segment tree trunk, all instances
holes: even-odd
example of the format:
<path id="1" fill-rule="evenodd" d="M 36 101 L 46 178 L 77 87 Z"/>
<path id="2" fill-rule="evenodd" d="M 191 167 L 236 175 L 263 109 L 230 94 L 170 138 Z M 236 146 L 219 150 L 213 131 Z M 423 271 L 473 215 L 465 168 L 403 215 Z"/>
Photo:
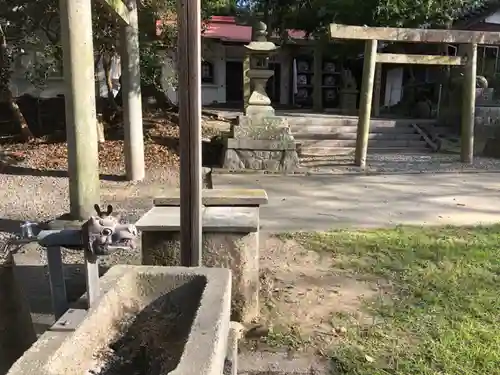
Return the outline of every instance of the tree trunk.
<path id="1" fill-rule="evenodd" d="M 30 129 L 26 120 L 20 108 L 12 94 L 11 88 L 7 88 L 6 93 L 6 98 L 10 109 L 14 117 L 14 121 L 18 123 L 20 127 L 20 133 L 23 139 L 23 140 L 27 141 L 32 140 L 34 136 Z"/>
<path id="2" fill-rule="evenodd" d="M 13 95 L 9 85 L 11 76 L 10 64 L 7 47 L 7 41 L 2 27 L 0 24 L 0 97 L 0 101 L 7 102 L 16 122 L 20 125 L 20 133 L 24 140 L 30 140 L 35 138 L 30 130 L 26 120 L 19 107 Z"/>
<path id="3" fill-rule="evenodd" d="M 13 364 L 36 340 L 36 334 L 31 319 L 29 305 L 15 274 L 15 263 L 11 254 L 0 254 L 0 374 L 5 374 Z"/>

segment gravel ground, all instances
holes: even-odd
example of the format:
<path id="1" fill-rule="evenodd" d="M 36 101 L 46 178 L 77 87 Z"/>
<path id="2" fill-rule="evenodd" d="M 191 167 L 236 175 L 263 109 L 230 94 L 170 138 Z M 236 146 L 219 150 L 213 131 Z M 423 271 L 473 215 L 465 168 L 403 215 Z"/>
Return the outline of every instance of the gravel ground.
<path id="1" fill-rule="evenodd" d="M 52 219 L 69 211 L 67 178 L 52 177 L 0 175 L 0 246 L 14 233 L 18 233 L 20 223 L 25 220 L 37 222 Z M 161 195 L 164 190 L 178 185 L 177 173 L 170 170 L 150 171 L 145 180 L 139 183 L 101 181 L 101 204 L 113 204 L 116 211 L 127 221 L 133 223 L 152 206 L 152 197 Z M 29 299 L 36 330 L 41 333 L 53 323 L 45 252 L 34 243 L 22 248 L 15 256 L 19 277 Z M 68 300 L 76 300 L 85 291 L 85 284 L 82 253 L 69 250 L 62 251 L 66 277 Z M 140 250 L 131 251 L 119 251 L 109 256 L 101 258 L 101 272 L 105 272 L 107 268 L 115 264 L 140 264 Z"/>
<path id="2" fill-rule="evenodd" d="M 19 231 L 20 222 L 25 220 L 40 221 L 52 219 L 68 211 L 68 180 L 64 177 L 56 177 L 0 174 L 0 245 L 11 233 Z M 154 170 L 149 169 L 147 178 L 139 183 L 108 181 L 101 181 L 101 204 L 112 203 L 125 220 L 133 223 L 152 206 L 152 197 L 161 195 L 164 190 L 178 185 L 178 174 L 173 168 L 166 168 Z M 370 155 L 368 170 L 374 172 L 402 173 L 417 172 L 441 172 L 500 171 L 500 160 L 475 157 L 474 165 L 470 166 L 459 163 L 457 155 L 425 154 L 427 155 Z M 23 248 L 15 257 L 23 283 L 29 297 L 37 329 L 40 333 L 52 323 L 49 288 L 45 253 L 37 246 L 32 244 Z M 78 298 L 85 289 L 82 254 L 67 250 L 63 250 L 63 257 L 67 282 L 68 297 L 72 300 Z M 347 165 L 353 159 L 344 157 L 324 160 L 321 167 L 315 166 L 312 170 L 334 173 L 360 172 L 354 168 Z M 140 263 L 140 251 L 123 251 L 102 258 L 103 272 L 111 265 L 120 263 L 135 264 Z"/>
<path id="3" fill-rule="evenodd" d="M 472 164 L 465 164 L 460 162 L 460 156 L 456 154 L 442 154 L 429 152 L 424 154 L 368 154 L 367 161 L 367 166 L 364 171 L 366 173 L 441 173 L 445 172 L 449 173 L 466 172 L 500 172 L 500 159 L 475 156 Z M 360 168 L 352 166 L 353 160 L 353 156 L 337 156 L 333 157 L 323 157 L 301 158 L 300 162 L 302 167 L 308 168 L 311 172 L 336 174 L 337 173 L 360 173 Z"/>

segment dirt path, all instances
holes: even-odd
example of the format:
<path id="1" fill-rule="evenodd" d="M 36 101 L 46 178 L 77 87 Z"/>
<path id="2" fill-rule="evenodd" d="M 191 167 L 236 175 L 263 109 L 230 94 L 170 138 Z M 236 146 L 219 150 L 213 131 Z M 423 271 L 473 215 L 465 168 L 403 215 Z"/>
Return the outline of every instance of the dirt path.
<path id="1" fill-rule="evenodd" d="M 261 229 L 271 232 L 302 230 L 326 230 L 334 228 L 360 228 L 365 227 L 378 228 L 402 224 L 423 225 L 472 225 L 482 223 L 497 223 L 500 217 L 500 173 L 475 173 L 395 174 L 366 176 L 360 175 L 297 176 L 277 176 L 254 174 L 213 175 L 214 188 L 240 187 L 245 188 L 263 188 L 269 196 L 269 203 L 260 208 Z"/>
<path id="2" fill-rule="evenodd" d="M 360 309 L 363 298 L 369 298 L 383 292 L 377 282 L 359 279 L 348 273 L 334 267 L 331 256 L 322 256 L 315 252 L 302 247 L 292 240 L 282 240 L 270 235 L 263 235 L 260 251 L 261 283 L 261 308 L 262 324 L 272 331 L 265 340 L 249 340 L 242 346 L 247 349 L 278 350 L 285 348 L 304 349 L 308 341 L 314 340 L 314 351 L 328 348 L 342 336 L 342 328 L 336 320 L 334 316 L 355 315 L 360 321 L 371 318 L 364 316 Z"/>

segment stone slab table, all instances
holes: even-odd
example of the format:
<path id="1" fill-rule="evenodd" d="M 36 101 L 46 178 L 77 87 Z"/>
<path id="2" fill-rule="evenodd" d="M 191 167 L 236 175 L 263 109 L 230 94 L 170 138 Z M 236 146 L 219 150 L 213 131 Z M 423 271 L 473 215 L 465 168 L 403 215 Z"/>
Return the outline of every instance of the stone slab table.
<path id="1" fill-rule="evenodd" d="M 202 210 L 202 261 L 204 266 L 228 268 L 232 270 L 232 321 L 249 322 L 259 317 L 259 206 L 268 202 L 266 191 L 259 189 L 208 189 L 202 191 L 202 202 L 204 206 Z M 180 266 L 180 191 L 176 189 L 167 192 L 164 197 L 154 199 L 155 206 L 142 217 L 135 225 L 142 233 L 142 265 Z"/>

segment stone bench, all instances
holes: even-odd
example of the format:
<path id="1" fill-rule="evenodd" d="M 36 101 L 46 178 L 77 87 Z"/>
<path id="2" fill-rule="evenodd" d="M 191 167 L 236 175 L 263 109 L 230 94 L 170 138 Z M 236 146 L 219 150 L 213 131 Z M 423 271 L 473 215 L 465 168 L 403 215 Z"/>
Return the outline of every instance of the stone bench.
<path id="1" fill-rule="evenodd" d="M 259 206 L 268 202 L 266 191 L 257 189 L 209 189 L 202 192 L 202 220 L 203 266 L 228 268 L 232 270 L 233 279 L 232 286 L 232 319 L 243 322 L 249 322 L 259 316 Z M 167 193 L 165 197 L 155 199 L 153 208 L 149 211 L 136 223 L 136 227 L 142 232 L 142 264 L 151 265 L 180 266 L 180 192 L 177 188 Z"/>

